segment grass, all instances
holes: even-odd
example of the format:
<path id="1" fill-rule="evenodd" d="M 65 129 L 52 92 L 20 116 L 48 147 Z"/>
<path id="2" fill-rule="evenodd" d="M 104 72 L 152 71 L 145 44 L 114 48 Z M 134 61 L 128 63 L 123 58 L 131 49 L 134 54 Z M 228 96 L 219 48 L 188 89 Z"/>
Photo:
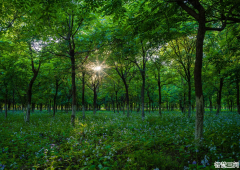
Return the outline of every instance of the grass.
<path id="1" fill-rule="evenodd" d="M 24 113 L 21 112 L 9 113 L 7 120 L 4 117 L 4 113 L 0 113 L 0 169 L 96 169 L 122 169 L 129 170 L 178 169 L 215 169 L 214 164 L 215 161 L 240 162 L 240 116 L 232 112 L 222 112 L 221 115 L 216 117 L 213 113 L 206 112 L 204 120 L 204 137 L 201 148 L 195 148 L 194 143 L 194 137 L 195 115 L 188 119 L 178 111 L 173 111 L 163 112 L 162 118 L 158 117 L 158 113 L 146 113 L 146 119 L 142 122 L 140 113 L 132 113 L 129 119 L 125 115 L 104 111 L 99 111 L 94 117 L 91 111 L 86 113 L 86 120 L 82 120 L 80 111 L 77 114 L 76 126 L 73 128 L 70 124 L 70 114 L 57 112 L 55 119 L 46 112 L 36 112 L 31 114 L 31 120 L 29 124 L 24 123 Z"/>

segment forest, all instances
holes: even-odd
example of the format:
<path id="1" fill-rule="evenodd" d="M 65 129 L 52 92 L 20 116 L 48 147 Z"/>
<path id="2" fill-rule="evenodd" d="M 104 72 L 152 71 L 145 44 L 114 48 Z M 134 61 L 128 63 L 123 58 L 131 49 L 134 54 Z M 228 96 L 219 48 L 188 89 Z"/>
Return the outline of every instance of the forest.
<path id="1" fill-rule="evenodd" d="M 239 97 L 240 65 L 240 0 L 142 0 L 138 1 L 128 0 L 0 0 L 0 19 L 0 169 L 61 169 L 98 170 L 102 169 L 149 170 L 239 168 L 240 160 L 240 110 Z"/>

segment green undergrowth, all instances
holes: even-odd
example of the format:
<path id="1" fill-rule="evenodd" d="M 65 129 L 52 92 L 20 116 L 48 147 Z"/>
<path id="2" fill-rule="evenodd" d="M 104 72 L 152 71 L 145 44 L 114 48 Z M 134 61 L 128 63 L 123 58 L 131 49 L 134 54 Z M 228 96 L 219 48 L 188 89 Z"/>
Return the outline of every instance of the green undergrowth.
<path id="1" fill-rule="evenodd" d="M 240 161 L 240 116 L 235 113 L 229 112 L 222 112 L 220 116 L 216 116 L 212 113 L 206 112 L 204 119 L 204 136 L 201 147 L 195 148 L 194 141 L 195 116 L 188 118 L 176 111 L 163 112 L 162 118 L 156 113 L 146 113 L 145 121 L 142 121 L 140 113 L 132 113 L 130 118 L 126 118 L 126 115 L 116 114 L 106 111 L 98 111 L 95 117 L 91 112 L 86 112 L 86 120 L 81 119 L 81 112 L 78 112 L 74 129 L 70 124 L 70 114 L 58 112 L 54 118 L 48 113 L 35 111 L 31 116 L 31 121 L 27 125 L 24 121 L 24 113 L 21 112 L 9 113 L 7 119 L 4 118 L 4 113 L 0 113 L 0 169 L 93 169 L 120 169 L 133 170 L 182 169 L 214 169 L 214 161 L 236 162 Z"/>

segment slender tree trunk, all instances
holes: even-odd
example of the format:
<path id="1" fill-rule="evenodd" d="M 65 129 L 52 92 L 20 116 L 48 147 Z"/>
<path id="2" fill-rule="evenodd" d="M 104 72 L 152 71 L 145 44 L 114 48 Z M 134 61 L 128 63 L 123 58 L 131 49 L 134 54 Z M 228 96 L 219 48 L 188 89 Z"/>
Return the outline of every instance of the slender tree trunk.
<path id="1" fill-rule="evenodd" d="M 127 117 L 131 116 L 130 115 L 129 110 L 129 92 L 127 82 L 124 80 L 123 80 L 125 88 L 126 94 L 125 93 L 127 107 Z"/>
<path id="2" fill-rule="evenodd" d="M 130 103 L 131 108 L 130 106 L 131 110 L 130 108 L 132 114 L 133 109 L 133 103 L 131 102 L 130 101 L 131 105 Z"/>
<path id="3" fill-rule="evenodd" d="M 35 110 L 35 103 L 32 103 L 32 112 L 36 111 Z"/>
<path id="4" fill-rule="evenodd" d="M 113 98 L 112 100 L 112 109 L 114 112 L 115 114 L 115 104 Z"/>
<path id="5" fill-rule="evenodd" d="M 183 112 L 185 116 L 185 112 L 186 100 L 186 95 L 185 90 L 183 85 L 184 94 L 183 97 Z"/>
<path id="6" fill-rule="evenodd" d="M 54 95 L 54 99 L 53 103 L 54 101 L 53 108 L 53 117 L 55 117 L 56 107 L 56 102 L 57 96 L 59 85 L 59 81 L 60 80 L 56 79 L 56 85 L 55 83 L 56 87 L 56 90 Z"/>
<path id="7" fill-rule="evenodd" d="M 15 95 L 14 91 L 13 89 L 13 113 L 15 109 L 15 98 L 14 93 Z"/>
<path id="8" fill-rule="evenodd" d="M 71 65 L 72 73 L 72 108 L 71 123 L 74 127 L 75 126 L 75 122 L 76 110 L 76 89 L 75 76 L 76 72 L 75 74 L 75 63 L 74 50 L 70 50 L 71 61 L 72 67 Z"/>
<path id="9" fill-rule="evenodd" d="M 82 75 L 82 109 L 83 119 L 85 119 L 85 110 L 84 106 L 85 102 L 85 96 L 84 98 L 85 94 L 84 95 L 85 91 L 85 73 L 83 70 Z"/>
<path id="10" fill-rule="evenodd" d="M 40 103 L 40 112 L 42 112 L 42 103 Z"/>
<path id="11" fill-rule="evenodd" d="M 144 107 L 144 101 L 145 87 L 145 83 L 146 71 L 145 67 L 146 69 L 146 57 L 145 59 L 146 55 L 146 52 L 143 46 L 142 42 L 141 40 L 142 49 L 143 55 L 142 53 L 143 58 L 143 62 L 142 60 L 143 66 L 141 71 L 140 69 L 140 71 L 142 78 L 142 83 L 141 96 L 142 112 L 142 120 L 146 119 L 145 118 Z"/>
<path id="12" fill-rule="evenodd" d="M 49 102 L 47 106 L 48 107 L 47 110 L 48 108 L 48 113 L 52 112 L 51 111 L 51 100 L 49 100 Z"/>
<path id="13" fill-rule="evenodd" d="M 34 69 L 33 60 L 32 61 L 32 67 L 34 74 L 31 80 L 30 81 L 27 92 L 27 110 L 25 120 L 25 122 L 30 122 L 30 114 L 31 104 L 32 92 L 32 88 L 33 84 L 37 77 L 40 67 L 40 63 L 39 62 L 39 66 L 37 70 Z"/>
<path id="14" fill-rule="evenodd" d="M 8 99 L 7 101 L 8 97 L 8 93 L 6 89 L 5 99 L 5 103 L 4 107 L 5 113 L 5 118 L 7 118 L 7 112 L 8 114 L 7 110 L 7 106 L 8 102 L 7 103 Z"/>
<path id="15" fill-rule="evenodd" d="M 144 108 L 144 98 L 145 84 L 145 71 L 146 70 L 142 71 L 142 83 L 141 96 L 141 100 L 142 114 L 142 119 L 143 121 L 145 117 Z"/>
<path id="16" fill-rule="evenodd" d="M 152 101 L 152 113 L 154 113 L 154 103 Z"/>
<path id="17" fill-rule="evenodd" d="M 236 81 L 236 86 L 237 92 L 236 96 L 237 100 L 237 110 L 238 114 L 240 114 L 240 110 L 239 97 L 239 80 L 237 76 Z"/>
<path id="18" fill-rule="evenodd" d="M 115 91 L 116 97 L 115 95 L 116 99 L 117 111 L 118 114 L 119 112 L 118 103 L 118 99 L 117 95 L 118 91 Z"/>
<path id="19" fill-rule="evenodd" d="M 93 112 L 94 116 L 96 114 L 97 102 L 96 104 L 97 98 L 97 91 L 96 93 L 97 88 L 95 84 L 94 85 L 94 95 L 93 108 Z M 115 112 L 115 107 L 114 109 L 114 114 Z M 113 106 L 114 108 L 114 105 Z"/>
<path id="20" fill-rule="evenodd" d="M 161 107 L 161 83 L 160 74 L 158 71 L 158 86 L 159 100 L 159 104 L 158 102 L 159 106 L 159 115 L 162 116 Z"/>
<path id="21" fill-rule="evenodd" d="M 188 116 L 190 119 L 191 113 L 191 81 L 189 77 L 188 84 Z"/>
<path id="22" fill-rule="evenodd" d="M 213 108 L 212 103 L 212 96 L 209 97 L 210 107 L 210 113 L 212 113 L 212 106 Z"/>
<path id="23" fill-rule="evenodd" d="M 219 114 L 221 111 L 221 98 L 222 94 L 221 96 L 222 92 L 223 82 L 223 78 L 220 78 L 220 86 L 218 94 L 217 105 L 218 105 L 216 115 L 220 115 Z"/>
<path id="24" fill-rule="evenodd" d="M 147 92 L 148 100 L 149 100 L 147 104 L 147 109 L 150 114 L 151 102 L 150 95 L 148 91 Z"/>

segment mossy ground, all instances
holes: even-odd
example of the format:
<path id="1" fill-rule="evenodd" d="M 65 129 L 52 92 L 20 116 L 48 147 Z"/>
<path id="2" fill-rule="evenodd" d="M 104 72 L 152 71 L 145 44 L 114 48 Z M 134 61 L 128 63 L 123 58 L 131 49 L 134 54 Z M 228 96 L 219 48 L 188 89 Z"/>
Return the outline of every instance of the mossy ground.
<path id="1" fill-rule="evenodd" d="M 131 117 L 127 119 L 126 115 L 105 111 L 98 111 L 95 117 L 90 111 L 86 113 L 86 120 L 81 119 L 81 112 L 77 112 L 76 126 L 72 127 L 70 123 L 70 113 L 61 112 L 57 112 L 54 119 L 50 113 L 35 111 L 31 116 L 31 121 L 27 125 L 24 121 L 24 113 L 20 112 L 9 112 L 7 120 L 4 117 L 4 112 L 0 116 L 0 169 L 102 169 L 123 169 L 130 170 L 134 169 L 138 170 L 161 169 L 214 169 L 214 161 L 220 161 L 232 162 L 240 160 L 240 116 L 235 112 L 230 112 L 224 111 L 218 117 L 213 113 L 206 112 L 204 120 L 204 137 L 201 148 L 196 148 L 194 144 L 194 137 L 195 115 L 188 119 L 181 113 L 177 111 L 164 111 L 161 119 L 157 112 L 153 113 L 146 113 L 146 119 L 142 121 L 140 113 L 131 112 Z"/>

